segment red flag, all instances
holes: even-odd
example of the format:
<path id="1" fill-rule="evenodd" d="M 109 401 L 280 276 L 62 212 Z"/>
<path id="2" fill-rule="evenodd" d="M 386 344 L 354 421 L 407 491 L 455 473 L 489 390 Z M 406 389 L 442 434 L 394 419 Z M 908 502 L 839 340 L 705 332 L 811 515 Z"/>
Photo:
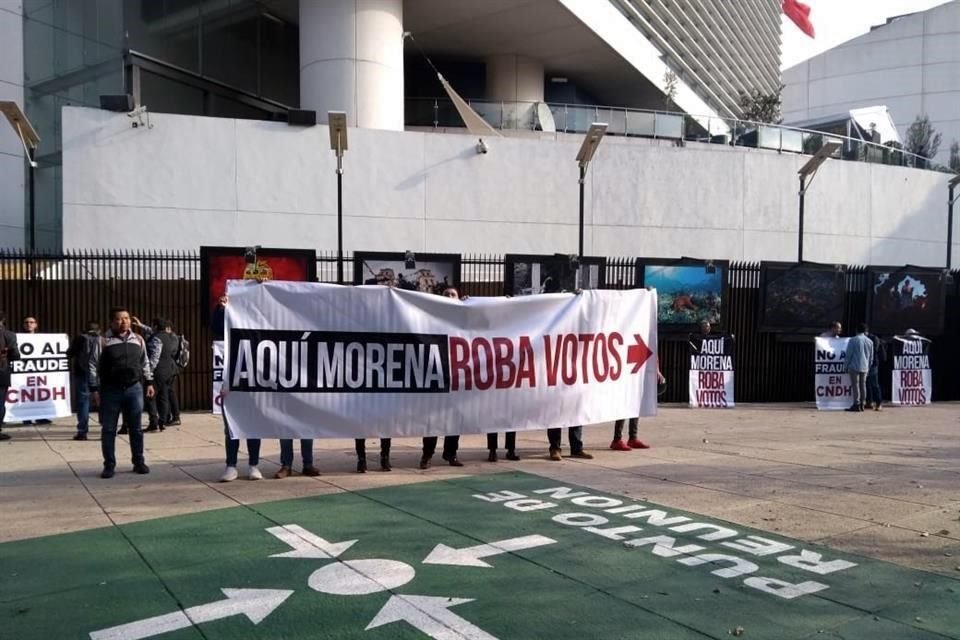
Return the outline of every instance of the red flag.
<path id="1" fill-rule="evenodd" d="M 783 0 L 782 7 L 784 13 L 795 23 L 798 28 L 811 38 L 815 38 L 815 32 L 814 27 L 809 18 L 811 10 L 809 6 L 796 0 Z"/>

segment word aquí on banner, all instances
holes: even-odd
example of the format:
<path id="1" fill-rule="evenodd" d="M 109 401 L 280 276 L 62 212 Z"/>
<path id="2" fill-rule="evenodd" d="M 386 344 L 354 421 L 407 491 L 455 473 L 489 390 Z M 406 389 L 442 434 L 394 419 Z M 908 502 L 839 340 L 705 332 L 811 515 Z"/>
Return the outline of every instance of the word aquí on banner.
<path id="1" fill-rule="evenodd" d="M 620 333 L 570 333 L 544 336 L 539 340 L 526 336 L 464 338 L 438 334 L 339 332 L 231 329 L 229 387 L 240 391 L 445 393 L 453 391 L 566 386 L 616 381 L 625 373 L 635 374 L 652 353 L 639 335 L 634 336 L 634 344 L 630 345 Z"/>

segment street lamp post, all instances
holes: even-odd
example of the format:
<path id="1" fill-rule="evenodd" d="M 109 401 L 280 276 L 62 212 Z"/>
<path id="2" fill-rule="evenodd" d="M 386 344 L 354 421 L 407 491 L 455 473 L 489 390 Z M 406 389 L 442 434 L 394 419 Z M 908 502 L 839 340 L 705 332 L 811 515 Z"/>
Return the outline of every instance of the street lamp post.
<path id="1" fill-rule="evenodd" d="M 821 165 L 840 147 L 840 143 L 828 142 L 821 147 L 817 152 L 798 172 L 800 184 L 799 195 L 799 214 L 798 237 L 798 262 L 803 263 L 804 227 L 805 205 L 805 194 L 810 185 L 806 183 L 809 176 L 811 185 L 814 176 Z"/>
<path id="2" fill-rule="evenodd" d="M 949 272 L 952 266 L 953 223 L 953 207 L 957 200 L 960 199 L 960 195 L 955 195 L 955 191 L 960 182 L 960 175 L 952 177 L 948 184 L 948 218 L 947 241 L 946 264 L 946 268 Z"/>
<path id="3" fill-rule="evenodd" d="M 328 123 L 331 149 L 336 153 L 337 162 L 337 282 L 343 285 L 343 214 L 342 199 L 343 153 L 348 149 L 347 134 L 347 124 L 345 112 L 331 110 L 328 114 Z"/>
<path id="4" fill-rule="evenodd" d="M 29 199 L 28 218 L 29 234 L 28 247 L 32 255 L 36 251 L 35 174 L 35 170 L 38 166 L 35 158 L 40 139 L 35 130 L 17 103 L 12 101 L 0 101 L 0 110 L 16 132 L 23 147 L 28 164 L 28 181 Z"/>
<path id="5" fill-rule="evenodd" d="M 606 132 L 608 124 L 596 122 L 591 124 L 576 157 L 579 167 L 579 233 L 578 258 L 582 261 L 584 250 L 584 216 L 585 182 L 586 170 Z"/>

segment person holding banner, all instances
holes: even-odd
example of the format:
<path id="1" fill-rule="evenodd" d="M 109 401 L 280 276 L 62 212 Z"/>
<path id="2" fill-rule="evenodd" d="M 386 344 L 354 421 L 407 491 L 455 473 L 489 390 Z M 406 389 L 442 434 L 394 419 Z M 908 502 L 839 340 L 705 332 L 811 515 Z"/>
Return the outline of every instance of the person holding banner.
<path id="1" fill-rule="evenodd" d="M 846 411 L 853 412 L 863 412 L 866 399 L 866 376 L 873 363 L 874 357 L 874 344 L 867 336 L 868 326 L 864 323 L 860 323 L 857 335 L 848 341 L 845 359 L 846 367 L 850 377 L 853 395 L 853 404 Z"/>
<path id="2" fill-rule="evenodd" d="M 8 390 L 11 385 L 11 362 L 20 359 L 20 354 L 16 334 L 6 329 L 6 313 L 0 310 L 0 441 L 9 440 L 11 436 L 1 432 L 6 412 L 6 398 Z"/>
<path id="3" fill-rule="evenodd" d="M 448 462 L 450 466 L 458 467 L 462 467 L 463 463 L 459 460 L 457 455 L 460 435 L 444 436 L 442 455 L 442 459 Z M 419 467 L 421 469 L 428 469 L 431 465 L 432 458 L 435 453 L 438 442 L 438 436 L 422 437 L 422 454 Z"/>
<path id="4" fill-rule="evenodd" d="M 141 426 L 145 386 L 148 399 L 154 396 L 153 378 L 148 359 L 146 345 L 142 337 L 131 330 L 131 315 L 125 307 L 118 307 L 111 310 L 111 327 L 95 345 L 90 360 L 90 389 L 93 402 L 100 406 L 101 422 L 101 447 L 104 460 L 104 467 L 100 477 L 108 480 L 115 475 L 115 444 L 118 419 L 122 412 L 124 424 L 129 431 L 133 470 L 136 474 L 149 474 L 149 467 L 145 464 Z"/>
<path id="5" fill-rule="evenodd" d="M 457 454 L 459 446 L 459 435 L 449 435 L 444 437 L 442 457 L 451 466 L 458 467 L 462 467 L 463 463 L 459 461 Z M 426 469 L 430 467 L 432 458 L 436 450 L 438 440 L 438 436 L 430 436 L 422 438 L 422 454 L 419 467 L 421 469 Z M 454 286 L 449 286 L 444 288 L 441 294 L 444 297 L 456 300 L 466 300 L 466 296 L 461 297 L 458 290 Z"/>
<path id="6" fill-rule="evenodd" d="M 239 475 L 237 468 L 239 454 L 240 440 L 231 438 L 231 432 L 225 413 L 223 416 L 226 457 L 226 469 L 218 481 L 223 482 L 231 482 L 237 479 Z M 248 480 L 260 480 L 264 477 L 258 467 L 261 445 L 261 439 L 246 439 L 248 458 Z M 221 401 L 228 394 L 225 387 L 221 392 Z"/>
<path id="7" fill-rule="evenodd" d="M 506 459 L 512 461 L 519 461 L 520 457 L 516 453 L 516 432 L 505 432 Z M 498 434 L 495 432 L 487 434 L 488 462 L 497 462 Z"/>
<path id="8" fill-rule="evenodd" d="M 293 439 L 280 439 L 281 456 L 281 468 L 275 473 L 274 478 L 279 479 L 290 477 L 293 473 L 292 467 L 294 458 Z M 313 465 L 313 439 L 301 439 L 300 443 L 302 463 L 302 475 L 310 477 L 315 477 L 320 475 L 319 470 Z"/>
<path id="9" fill-rule="evenodd" d="M 613 438 L 610 449 L 617 451 L 630 451 L 634 449 L 649 449 L 651 446 L 638 438 L 638 417 L 629 418 L 628 429 L 628 441 L 624 442 L 622 437 L 623 433 L 624 419 L 620 419 L 615 422 Z M 658 396 L 660 387 L 666 386 L 666 379 L 660 370 L 658 361 L 657 369 L 658 385 Z"/>
<path id="10" fill-rule="evenodd" d="M 34 334 L 39 333 L 39 324 L 37 319 L 35 316 L 27 315 L 22 318 L 22 332 L 28 334 Z M 26 420 L 21 423 L 25 425 L 36 424 L 49 424 L 53 421 L 49 419 L 39 419 L 35 420 Z"/>
<path id="11" fill-rule="evenodd" d="M 380 438 L 380 459 L 381 471 L 388 472 L 392 470 L 390 460 L 391 438 Z M 355 440 L 355 449 L 357 457 L 357 473 L 365 473 L 367 470 L 366 455 L 366 439 L 359 438 Z"/>

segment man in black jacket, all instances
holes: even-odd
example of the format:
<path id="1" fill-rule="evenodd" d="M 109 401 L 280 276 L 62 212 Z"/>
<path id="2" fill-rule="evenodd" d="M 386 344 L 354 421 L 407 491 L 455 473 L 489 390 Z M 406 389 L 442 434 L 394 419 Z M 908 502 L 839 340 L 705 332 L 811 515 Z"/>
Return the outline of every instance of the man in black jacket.
<path id="1" fill-rule="evenodd" d="M 16 334 L 6 329 L 6 314 L 0 310 L 0 441 L 10 439 L 10 435 L 2 433 L 2 427 L 5 416 L 5 400 L 11 381 L 11 362 L 20 359 Z"/>
<path id="2" fill-rule="evenodd" d="M 150 473 L 144 459 L 141 425 L 144 395 L 142 384 L 146 384 L 146 396 L 151 399 L 154 395 L 153 379 L 143 338 L 131 330 L 131 316 L 126 308 L 119 307 L 111 310 L 111 327 L 95 345 L 90 360 L 90 388 L 93 401 L 100 406 L 102 430 L 101 435 L 101 447 L 105 465 L 101 477 L 106 479 L 113 477 L 116 464 L 115 453 L 116 430 L 119 417 L 122 411 L 124 424 L 128 430 L 132 457 L 133 471 L 139 474 Z"/>
<path id="3" fill-rule="evenodd" d="M 67 351 L 67 355 L 70 360 L 72 387 L 76 397 L 77 417 L 77 430 L 73 439 L 79 441 L 84 441 L 88 439 L 90 404 L 89 382 L 90 360 L 94 347 L 100 340 L 100 327 L 99 323 L 92 321 L 87 324 L 87 331 L 74 337 Z"/>
<path id="4" fill-rule="evenodd" d="M 179 372 L 175 358 L 179 345 L 179 339 L 173 332 L 172 323 L 165 319 L 159 319 L 155 324 L 155 332 L 147 339 L 147 348 L 150 365 L 154 378 L 156 390 L 156 418 L 151 414 L 151 421 L 147 431 L 162 431 L 173 421 L 172 403 L 173 387 L 176 377 Z"/>

